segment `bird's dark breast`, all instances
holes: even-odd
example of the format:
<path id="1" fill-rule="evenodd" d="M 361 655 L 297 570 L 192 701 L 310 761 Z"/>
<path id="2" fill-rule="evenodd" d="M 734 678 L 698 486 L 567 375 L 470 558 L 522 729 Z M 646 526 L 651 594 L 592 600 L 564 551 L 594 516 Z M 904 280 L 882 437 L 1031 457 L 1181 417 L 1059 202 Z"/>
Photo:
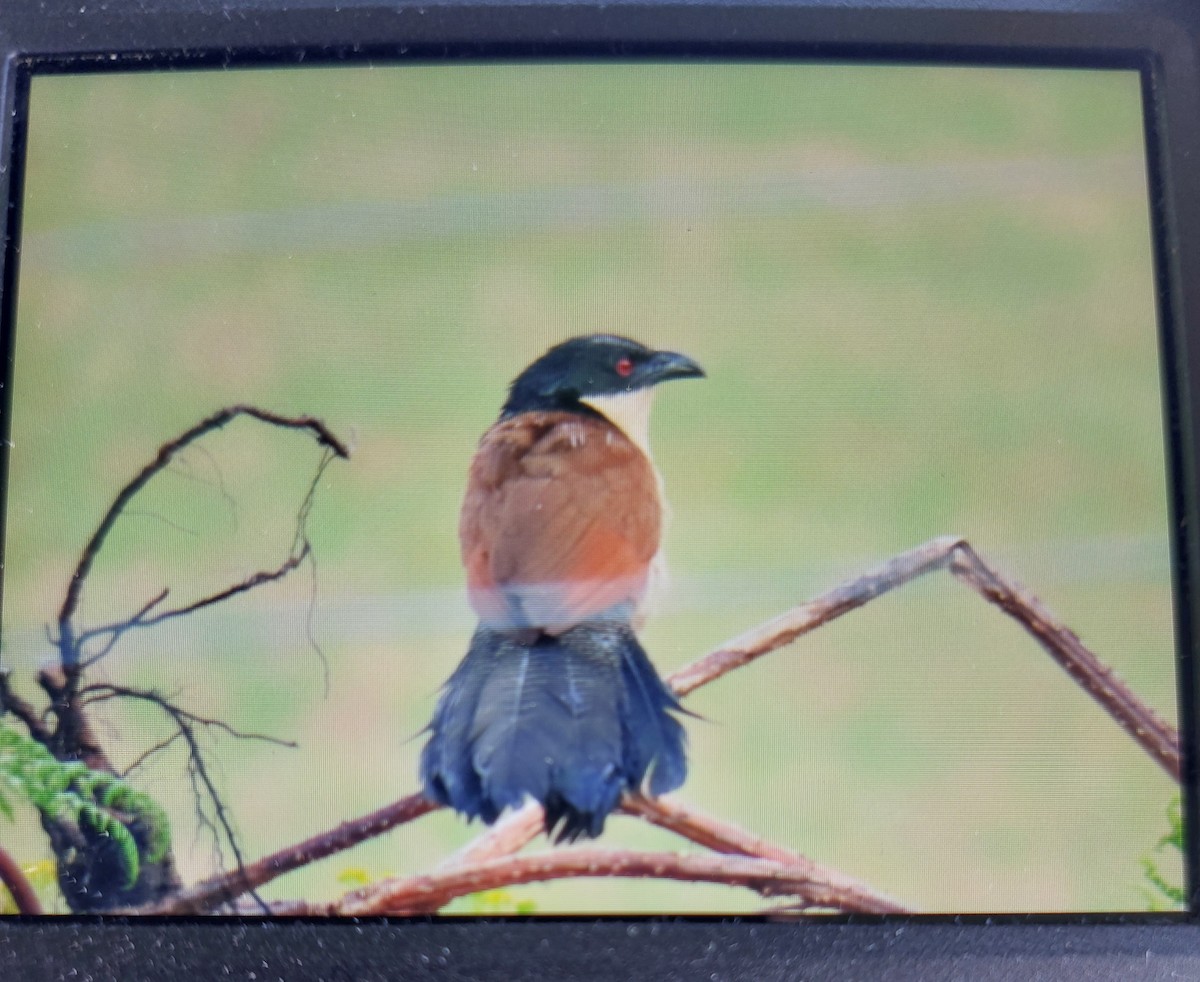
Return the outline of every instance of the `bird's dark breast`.
<path id="1" fill-rule="evenodd" d="M 554 635 L 597 616 L 629 617 L 645 593 L 650 565 L 659 547 L 663 519 L 657 479 L 650 461 L 620 430 L 602 418 L 564 412 L 528 412 L 502 420 L 487 431 L 473 460 L 460 521 L 460 540 L 472 606 L 485 626 L 500 629 L 538 629 Z"/>

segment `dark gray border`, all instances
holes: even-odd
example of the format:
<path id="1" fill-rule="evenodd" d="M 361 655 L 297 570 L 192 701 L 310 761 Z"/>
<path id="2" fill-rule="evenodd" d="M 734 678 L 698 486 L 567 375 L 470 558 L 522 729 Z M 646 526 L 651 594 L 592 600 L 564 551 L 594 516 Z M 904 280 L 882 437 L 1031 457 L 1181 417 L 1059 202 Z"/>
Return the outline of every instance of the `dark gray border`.
<path id="1" fill-rule="evenodd" d="M 1146 89 L 1175 527 L 1174 539 L 1188 825 L 1197 829 L 1195 673 L 1191 613 L 1197 610 L 1198 508 L 1200 392 L 1189 383 L 1200 370 L 1200 5 L 1190 0 L 806 0 L 798 2 L 687 3 L 631 0 L 616 3 L 398 2 L 390 4 L 352 0 L 5 0 L 0 8 L 0 201 L 7 202 L 0 273 L 0 357 L 10 380 L 17 222 L 10 192 L 17 190 L 25 73 L 381 59 L 685 57 L 803 58 L 1045 65 L 1113 65 L 1142 69 Z M 0 978 L 27 980 L 66 978 L 165 980 L 200 978 L 368 980 L 391 978 L 704 979 L 1200 979 L 1200 919 L 1194 893 L 1191 915 L 1174 919 L 949 918 L 771 924 L 732 920 L 589 920 L 327 923 L 297 922 L 58 920 L 0 922 Z M 1187 863 L 1193 891 L 1199 883 L 1195 834 Z M 7 383 L 0 405 L 7 433 Z"/>

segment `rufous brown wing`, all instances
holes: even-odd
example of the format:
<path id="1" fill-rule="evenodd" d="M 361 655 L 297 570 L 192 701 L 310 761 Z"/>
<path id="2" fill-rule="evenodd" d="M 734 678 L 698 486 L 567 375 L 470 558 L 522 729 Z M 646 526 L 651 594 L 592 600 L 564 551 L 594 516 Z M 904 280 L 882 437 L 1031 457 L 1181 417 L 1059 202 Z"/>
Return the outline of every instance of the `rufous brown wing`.
<path id="1" fill-rule="evenodd" d="M 530 412 L 496 423 L 484 436 L 472 464 L 460 522 L 460 538 L 471 603 L 482 623 L 493 628 L 536 628 L 555 635 L 615 608 L 628 617 L 645 595 L 650 565 L 660 545 L 662 510 L 656 474 L 649 460 L 620 430 L 603 418 L 563 412 Z"/>

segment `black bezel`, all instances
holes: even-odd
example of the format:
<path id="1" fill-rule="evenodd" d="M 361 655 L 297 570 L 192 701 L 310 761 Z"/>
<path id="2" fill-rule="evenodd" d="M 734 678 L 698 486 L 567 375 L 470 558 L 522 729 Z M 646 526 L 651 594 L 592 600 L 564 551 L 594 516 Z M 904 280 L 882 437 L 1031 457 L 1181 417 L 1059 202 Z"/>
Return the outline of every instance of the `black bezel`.
<path id="1" fill-rule="evenodd" d="M 154 980 L 180 977 L 374 979 L 411 977 L 684 978 L 1160 978 L 1200 976 L 1200 852 L 1197 848 L 1197 679 L 1190 614 L 1197 609 L 1198 483 L 1200 392 L 1188 382 L 1200 374 L 1200 326 L 1200 286 L 1200 7 L 1187 0 L 939 0 L 803 0 L 793 3 L 680 3 L 634 0 L 619 3 L 411 2 L 376 3 L 359 0 L 161 0 L 157 3 L 17 0 L 0 8 L 0 200 L 5 201 L 0 310 L 5 381 L 3 433 L 7 436 L 23 128 L 30 73 L 162 69 L 373 60 L 645 58 L 797 59 L 1134 68 L 1143 73 L 1174 520 L 1173 535 L 1188 854 L 1189 914 L 1160 916 L 832 919 L 795 925 L 719 919 L 551 919 L 528 921 L 245 922 L 214 918 L 194 922 L 81 918 L 0 921 L 0 978 L 80 977 Z"/>

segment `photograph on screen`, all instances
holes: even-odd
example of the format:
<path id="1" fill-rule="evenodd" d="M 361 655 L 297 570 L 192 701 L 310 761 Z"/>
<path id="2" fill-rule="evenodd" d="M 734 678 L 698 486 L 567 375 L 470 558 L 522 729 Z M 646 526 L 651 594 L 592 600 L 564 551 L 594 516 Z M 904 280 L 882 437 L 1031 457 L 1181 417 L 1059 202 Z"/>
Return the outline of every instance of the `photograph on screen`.
<path id="1" fill-rule="evenodd" d="M 1185 897 L 1167 431 L 1141 74 L 1128 70 L 798 63 L 493 63 L 39 74 L 30 79 L 9 318 L 0 702 L 0 912 L 373 916 L 377 915 L 1084 913 L 1183 910 Z"/>

